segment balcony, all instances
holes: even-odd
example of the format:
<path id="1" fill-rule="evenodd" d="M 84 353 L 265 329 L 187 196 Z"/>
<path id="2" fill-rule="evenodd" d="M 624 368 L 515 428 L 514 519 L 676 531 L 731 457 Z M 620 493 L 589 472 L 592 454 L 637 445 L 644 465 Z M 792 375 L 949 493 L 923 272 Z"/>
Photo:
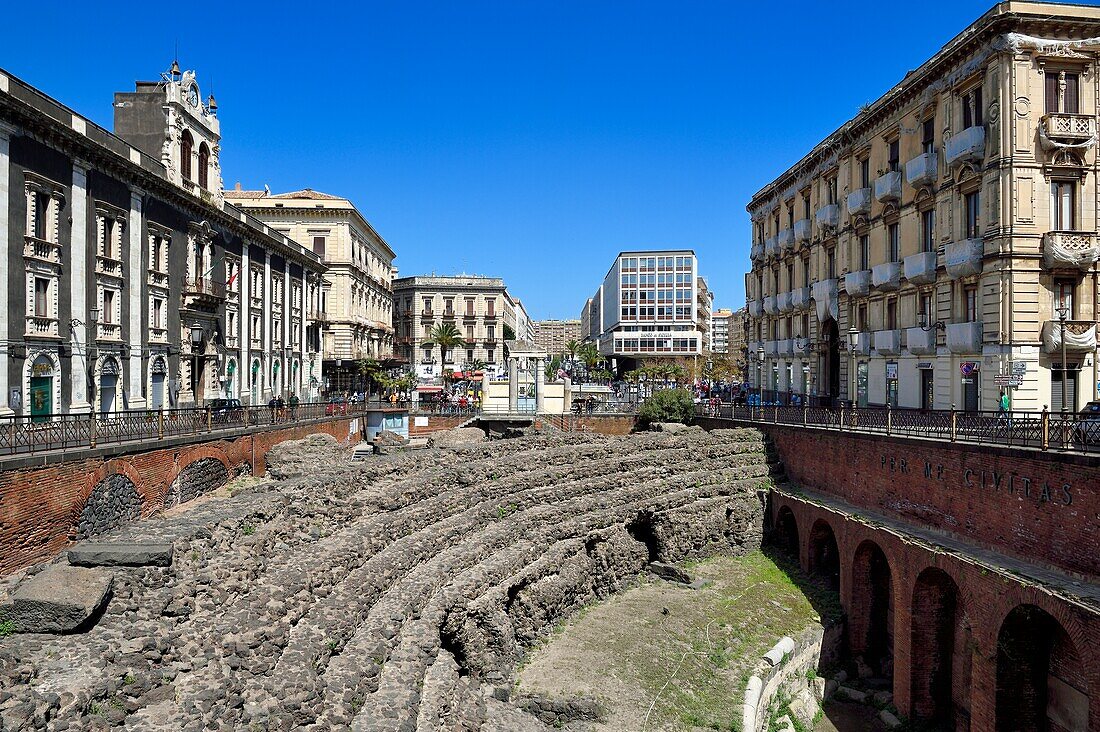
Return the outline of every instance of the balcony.
<path id="1" fill-rule="evenodd" d="M 764 342 L 764 349 L 765 355 L 773 357 L 778 354 L 778 341 L 773 340 L 769 340 Z"/>
<path id="2" fill-rule="evenodd" d="M 1048 140 L 1064 143 L 1077 143 L 1086 142 L 1097 138 L 1095 115 L 1059 113 L 1045 114 L 1042 120 L 1041 132 Z"/>
<path id="3" fill-rule="evenodd" d="M 497 318 L 497 314 L 493 311 L 490 310 L 485 313 L 484 318 L 486 320 L 494 320 Z"/>
<path id="4" fill-rule="evenodd" d="M 429 308 L 430 309 L 423 309 L 420 314 L 421 318 L 429 319 L 433 318 L 435 314 L 434 314 L 433 310 Z"/>
<path id="5" fill-rule="evenodd" d="M 28 337 L 38 337 L 55 338 L 59 336 L 59 330 L 58 319 L 49 317 L 29 316 L 26 319 L 26 328 L 25 335 Z"/>
<path id="6" fill-rule="evenodd" d="M 881 291 L 892 291 L 896 290 L 900 287 L 902 262 L 888 262 L 879 265 L 875 265 L 872 270 L 872 284 L 875 289 Z"/>
<path id="7" fill-rule="evenodd" d="M 1047 269 L 1072 269 L 1089 270 L 1097 262 L 1100 251 L 1096 232 L 1051 231 L 1043 235 L 1043 266 Z"/>
<path id="8" fill-rule="evenodd" d="M 984 241 L 980 239 L 968 239 L 951 243 L 946 245 L 944 257 L 945 265 L 948 275 L 952 280 L 980 273 L 982 269 L 982 258 L 984 254 Z"/>
<path id="9" fill-rule="evenodd" d="M 118 279 L 123 278 L 123 269 L 122 262 L 118 259 L 96 255 L 96 273 L 102 275 Z"/>
<path id="10" fill-rule="evenodd" d="M 764 245 L 760 241 L 752 244 L 750 251 L 750 260 L 755 263 L 761 261 L 764 256 Z"/>
<path id="11" fill-rule="evenodd" d="M 863 214 L 869 214 L 871 209 L 871 189 L 868 187 L 855 190 L 848 194 L 846 201 L 848 214 L 852 216 Z"/>
<path id="12" fill-rule="evenodd" d="M 808 243 L 811 239 L 811 222 L 808 218 L 795 221 L 793 230 L 794 234 L 794 238 L 796 245 L 802 243 Z"/>
<path id="13" fill-rule="evenodd" d="M 905 168 L 906 180 L 910 186 L 917 187 L 931 185 L 935 183 L 937 176 L 937 154 L 933 152 L 920 155 L 907 162 Z"/>
<path id="14" fill-rule="evenodd" d="M 828 232 L 835 231 L 839 223 L 839 207 L 835 204 L 829 204 L 819 208 L 816 213 L 816 219 L 818 227 L 824 232 Z"/>
<path id="15" fill-rule="evenodd" d="M 61 247 L 57 244 L 49 242 L 45 240 L 30 236 L 25 236 L 24 257 L 41 260 L 56 264 L 61 264 Z"/>
<path id="16" fill-rule="evenodd" d="M 873 333 L 869 332 L 858 332 L 856 339 L 856 345 L 853 352 L 857 355 L 870 355 L 871 348 L 873 340 Z"/>
<path id="17" fill-rule="evenodd" d="M 1096 323 L 1091 321 L 1067 320 L 1065 324 L 1065 347 L 1067 352 L 1077 353 L 1094 351 L 1097 345 L 1096 332 Z M 1060 353 L 1062 345 L 1062 326 L 1059 320 L 1048 320 L 1044 322 L 1041 334 L 1041 346 L 1044 353 L 1051 354 Z"/>
<path id="18" fill-rule="evenodd" d="M 980 163 L 985 157 L 985 129 L 981 126 L 970 127 L 947 139 L 945 146 L 946 159 L 948 166 L 954 166 L 966 162 Z"/>
<path id="19" fill-rule="evenodd" d="M 771 237 L 765 240 L 765 258 L 770 260 L 779 257 L 780 251 L 778 240 L 778 237 Z"/>
<path id="20" fill-rule="evenodd" d="M 824 323 L 831 319 L 835 320 L 838 315 L 838 280 L 833 278 L 814 283 L 811 287 L 811 295 L 816 304 L 816 309 L 819 322 Z"/>
<path id="21" fill-rule="evenodd" d="M 982 349 L 983 327 L 981 322 L 964 322 L 946 325 L 946 341 L 948 350 L 952 353 L 959 354 L 980 354 Z"/>
<path id="22" fill-rule="evenodd" d="M 794 354 L 793 339 L 782 339 L 777 342 L 777 355 L 782 356 L 790 356 Z"/>
<path id="23" fill-rule="evenodd" d="M 875 350 L 879 355 L 886 356 L 899 356 L 902 352 L 902 347 L 901 330 L 897 329 L 885 330 L 875 331 L 873 337 Z"/>
<path id="24" fill-rule="evenodd" d="M 781 252 L 791 251 L 793 249 L 794 239 L 794 234 L 793 229 L 788 228 L 780 232 L 778 236 L 778 245 Z"/>
<path id="25" fill-rule="evenodd" d="M 763 314 L 763 305 L 761 300 L 758 299 L 754 300 L 749 300 L 747 304 L 748 313 L 750 317 L 757 318 L 761 317 Z"/>
<path id="26" fill-rule="evenodd" d="M 937 331 L 933 328 L 927 331 L 919 327 L 906 328 L 906 342 L 908 350 L 911 354 L 919 356 L 926 355 L 935 355 L 937 350 Z"/>
<path id="27" fill-rule="evenodd" d="M 791 291 L 791 305 L 792 309 L 800 311 L 808 309 L 810 305 L 811 296 L 809 287 L 797 288 Z"/>
<path id="28" fill-rule="evenodd" d="M 775 296 L 766 296 L 764 299 L 764 311 L 769 315 L 777 315 L 779 311 L 777 299 Z"/>
<path id="29" fill-rule="evenodd" d="M 870 291 L 871 274 L 871 270 L 860 270 L 847 273 L 844 278 L 845 290 L 850 297 L 863 297 L 868 295 Z"/>
<path id="30" fill-rule="evenodd" d="M 900 171 L 891 171 L 875 179 L 873 186 L 875 198 L 878 202 L 896 201 L 900 199 L 901 195 L 901 175 Z"/>
<path id="31" fill-rule="evenodd" d="M 328 315 L 326 311 L 311 310 L 307 314 L 307 319 L 319 323 L 325 323 L 328 319 Z"/>
<path id="32" fill-rule="evenodd" d="M 100 322 L 97 326 L 97 339 L 107 341 L 117 341 L 121 340 L 121 329 L 120 324 Z"/>
<path id="33" fill-rule="evenodd" d="M 167 342 L 167 333 L 166 329 L 150 329 L 150 341 L 163 342 Z M 225 339 L 226 348 L 231 349 L 237 349 L 239 346 L 239 337 L 227 335 Z"/>
<path id="34" fill-rule="evenodd" d="M 923 252 L 905 257 L 903 263 L 904 276 L 908 282 L 915 284 L 930 284 L 936 281 L 937 257 L 936 251 Z"/>
<path id="35" fill-rule="evenodd" d="M 218 303 L 225 300 L 225 283 L 211 278 L 189 278 L 184 281 L 183 292 L 183 308 L 198 306 L 210 308 L 216 307 Z"/>
<path id="36" fill-rule="evenodd" d="M 792 309 L 791 294 L 789 291 L 780 293 L 776 296 L 777 308 L 780 313 L 789 313 Z"/>

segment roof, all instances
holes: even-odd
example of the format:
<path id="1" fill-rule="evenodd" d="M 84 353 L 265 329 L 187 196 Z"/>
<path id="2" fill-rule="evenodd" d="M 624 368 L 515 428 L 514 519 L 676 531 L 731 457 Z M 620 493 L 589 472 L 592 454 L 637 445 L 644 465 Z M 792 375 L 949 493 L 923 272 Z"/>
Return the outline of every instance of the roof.
<path id="1" fill-rule="evenodd" d="M 300 199 L 323 200 L 347 200 L 342 197 L 329 194 L 313 190 L 309 188 L 307 188 L 297 191 L 272 195 L 267 197 L 274 199 Z"/>
<path id="2" fill-rule="evenodd" d="M 262 198 L 267 196 L 266 192 L 262 190 L 256 191 L 231 189 L 224 191 L 224 197 L 227 199 L 243 199 Z"/>

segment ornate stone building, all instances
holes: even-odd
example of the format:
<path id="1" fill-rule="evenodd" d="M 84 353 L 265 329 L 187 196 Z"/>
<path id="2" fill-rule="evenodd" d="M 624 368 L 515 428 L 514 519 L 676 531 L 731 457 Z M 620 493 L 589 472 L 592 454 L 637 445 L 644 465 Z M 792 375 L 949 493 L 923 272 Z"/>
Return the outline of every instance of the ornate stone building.
<path id="1" fill-rule="evenodd" d="M 196 404 L 214 397 L 240 396 L 247 402 L 265 401 L 274 394 L 309 396 L 309 280 L 318 280 L 324 268 L 317 256 L 223 201 L 219 160 L 220 131 L 213 96 L 203 101 L 193 72 L 180 73 L 176 64 L 156 82 L 139 82 L 135 92 L 115 95 L 115 135 L 0 70 L 0 238 L 8 254 L 0 259 L 0 279 L 9 289 L 8 307 L 0 316 L 0 412 L 28 415 L 44 420 L 57 413 L 105 412 Z"/>
<path id="2" fill-rule="evenodd" d="M 1015 409 L 1060 408 L 1063 382 L 1070 410 L 1096 397 L 1097 189 L 1096 129 L 1100 48 L 1100 8 L 1006 1 L 997 5 L 753 197 L 748 209 L 752 218 L 752 268 L 746 277 L 751 379 L 765 388 L 873 404 L 921 408 L 994 409 L 1006 385 Z M 1065 306 L 1066 369 L 1062 369 L 1061 305 Z"/>
<path id="3" fill-rule="evenodd" d="M 353 389 L 360 379 L 356 362 L 360 359 L 376 359 L 387 365 L 394 364 L 393 307 L 392 285 L 394 252 L 350 200 L 310 189 L 279 194 L 237 188 L 224 192 L 227 199 L 319 256 L 327 266 L 323 286 L 324 315 L 321 319 L 323 374 L 331 390 Z"/>

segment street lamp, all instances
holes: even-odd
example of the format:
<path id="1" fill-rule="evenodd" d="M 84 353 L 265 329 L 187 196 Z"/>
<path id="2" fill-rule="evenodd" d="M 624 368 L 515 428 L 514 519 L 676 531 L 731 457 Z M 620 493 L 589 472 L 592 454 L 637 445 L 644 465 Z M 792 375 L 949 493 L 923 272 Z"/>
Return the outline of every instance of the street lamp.
<path id="1" fill-rule="evenodd" d="M 848 332 L 848 341 L 850 357 L 851 384 L 852 386 L 849 394 L 851 406 L 855 406 L 855 393 L 856 389 L 855 366 L 855 362 L 856 350 L 860 333 L 853 325 Z"/>
<path id="2" fill-rule="evenodd" d="M 1060 342 L 1061 360 L 1061 413 L 1063 417 L 1063 425 L 1067 402 L 1066 345 L 1066 324 L 1069 313 L 1069 309 L 1063 297 L 1060 305 L 1055 309 L 1058 315 L 1060 326 L 1061 344 Z"/>
<path id="3" fill-rule="evenodd" d="M 193 399 L 197 402 L 198 398 L 197 387 L 199 385 L 198 366 L 199 352 L 202 347 L 204 334 L 203 330 L 201 326 L 194 326 L 190 328 L 191 344 L 191 359 L 192 363 L 191 374 L 191 382 Z"/>
<path id="4" fill-rule="evenodd" d="M 762 396 L 763 386 L 762 382 L 765 356 L 764 346 L 760 345 L 757 350 L 758 370 L 757 368 L 758 405 L 762 405 Z"/>
<path id="5" fill-rule="evenodd" d="M 945 331 L 946 325 L 941 321 L 936 321 L 929 324 L 929 318 L 927 313 L 922 310 L 919 314 L 919 319 L 918 324 L 922 331 L 927 332 L 933 330 Z"/>

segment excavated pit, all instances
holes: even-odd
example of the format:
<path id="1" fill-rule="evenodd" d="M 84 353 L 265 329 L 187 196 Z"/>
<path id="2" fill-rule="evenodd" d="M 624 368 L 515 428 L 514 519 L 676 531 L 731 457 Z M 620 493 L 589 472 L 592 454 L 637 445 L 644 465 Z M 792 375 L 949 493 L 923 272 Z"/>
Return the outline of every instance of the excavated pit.
<path id="1" fill-rule="evenodd" d="M 116 568 L 113 598 L 97 625 L 86 633 L 68 636 L 16 635 L 0 638 L 0 727 L 17 729 L 238 730 L 550 730 L 509 698 L 518 665 L 529 648 L 575 611 L 621 590 L 652 562 L 740 554 L 760 547 L 763 512 L 761 496 L 769 474 L 761 434 L 750 429 L 607 436 L 558 433 L 383 456 L 353 464 L 319 439 L 313 459 L 299 446 L 284 480 L 269 481 L 202 504 L 202 510 L 130 527 L 126 539 L 175 536 L 172 567 Z"/>

